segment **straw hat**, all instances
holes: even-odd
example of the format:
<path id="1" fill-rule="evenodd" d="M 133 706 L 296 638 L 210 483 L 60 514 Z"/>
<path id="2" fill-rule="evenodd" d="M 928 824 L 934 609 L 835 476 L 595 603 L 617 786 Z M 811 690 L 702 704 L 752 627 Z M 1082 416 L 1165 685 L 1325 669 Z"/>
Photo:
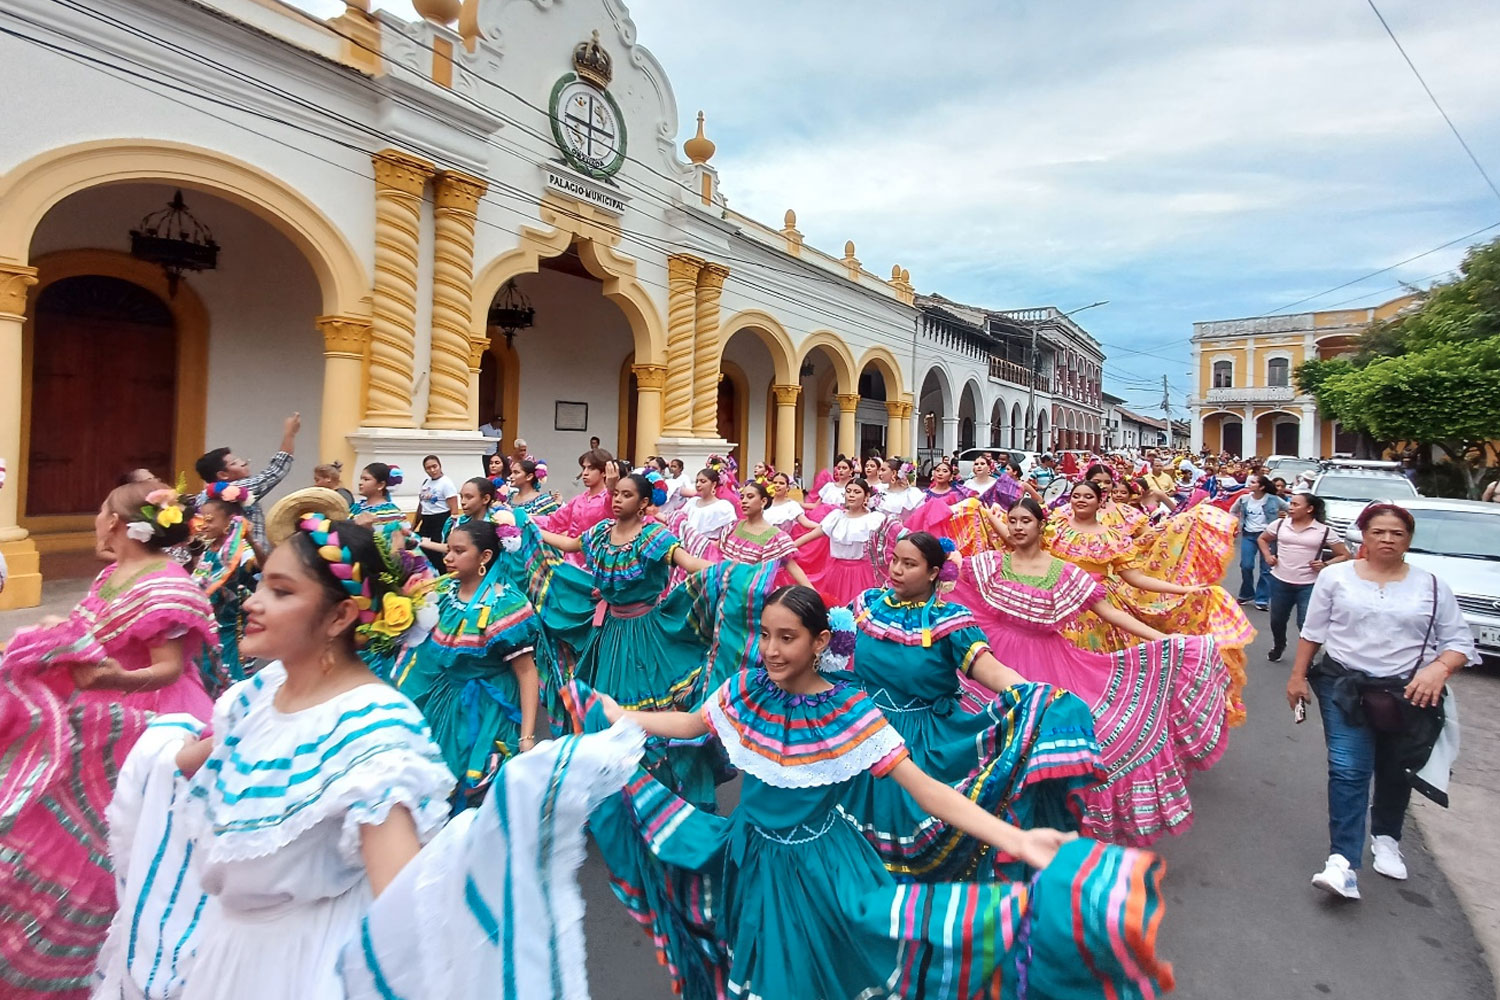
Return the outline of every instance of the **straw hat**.
<path id="1" fill-rule="evenodd" d="M 268 514 L 267 523 L 267 535 L 273 546 L 284 542 L 297 531 L 301 519 L 306 515 L 316 513 L 325 515 L 332 519 L 347 519 L 349 515 L 349 506 L 342 496 L 333 490 L 321 487 L 309 487 L 295 491 L 277 501 Z"/>

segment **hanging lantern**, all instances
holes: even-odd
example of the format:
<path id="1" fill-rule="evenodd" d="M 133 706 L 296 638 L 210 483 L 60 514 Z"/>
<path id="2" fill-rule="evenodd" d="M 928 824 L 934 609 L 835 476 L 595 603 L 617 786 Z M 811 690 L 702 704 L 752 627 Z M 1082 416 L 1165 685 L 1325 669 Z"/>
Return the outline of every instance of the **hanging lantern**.
<path id="1" fill-rule="evenodd" d="M 504 284 L 488 312 L 488 325 L 498 327 L 504 333 L 508 346 L 512 346 L 514 337 L 519 330 L 531 328 L 534 322 L 535 310 L 517 286 L 513 278 Z"/>
<path id="2" fill-rule="evenodd" d="M 181 191 L 177 190 L 166 208 L 147 215 L 136 229 L 131 231 L 131 256 L 161 265 L 167 277 L 169 297 L 174 297 L 180 278 L 185 271 L 215 270 L 219 247 L 208 228 L 199 222 L 186 206 Z"/>

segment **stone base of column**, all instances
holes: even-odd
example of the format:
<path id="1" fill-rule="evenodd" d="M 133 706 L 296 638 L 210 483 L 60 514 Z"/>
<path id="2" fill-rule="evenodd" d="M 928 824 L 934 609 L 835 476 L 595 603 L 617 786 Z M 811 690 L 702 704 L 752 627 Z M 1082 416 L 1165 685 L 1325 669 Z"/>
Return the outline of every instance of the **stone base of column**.
<path id="1" fill-rule="evenodd" d="M 686 473 L 691 476 L 706 466 L 707 460 L 710 455 L 726 456 L 736 447 L 735 443 L 717 437 L 712 438 L 664 436 L 657 441 L 655 453 L 669 461 L 675 458 L 683 462 Z M 743 480 L 744 470 L 740 471 L 739 479 Z"/>
<path id="2" fill-rule="evenodd" d="M 405 510 L 415 510 L 420 482 L 426 476 L 421 462 L 426 455 L 436 455 L 442 463 L 444 473 L 457 485 L 486 472 L 484 458 L 502 443 L 499 439 L 485 437 L 477 431 L 432 430 L 408 428 L 386 428 L 363 426 L 347 437 L 355 453 L 355 466 L 344 470 L 343 485 L 354 492 L 361 470 L 368 464 L 376 462 L 399 466 L 403 473 L 403 484 L 391 490 L 391 499 Z"/>
<path id="3" fill-rule="evenodd" d="M 43 578 L 40 571 L 38 550 L 33 540 L 28 537 L 11 541 L 0 541 L 0 551 L 9 569 L 4 589 L 0 594 L 0 611 L 34 607 L 41 603 Z"/>

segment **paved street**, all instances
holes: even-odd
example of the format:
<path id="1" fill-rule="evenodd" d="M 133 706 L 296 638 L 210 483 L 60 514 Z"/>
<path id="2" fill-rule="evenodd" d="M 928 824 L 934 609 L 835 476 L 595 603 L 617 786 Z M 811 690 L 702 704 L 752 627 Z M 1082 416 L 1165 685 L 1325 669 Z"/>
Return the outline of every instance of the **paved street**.
<path id="1" fill-rule="evenodd" d="M 1500 850 L 1491 834 L 1500 824 L 1500 670 L 1469 671 L 1457 679 L 1465 742 L 1452 790 L 1454 809 L 1445 812 L 1418 799 L 1404 844 L 1412 878 L 1402 885 L 1364 870 L 1361 903 L 1341 905 L 1310 888 L 1308 880 L 1327 855 L 1323 744 L 1316 712 L 1301 728 L 1293 725 L 1282 694 L 1288 665 L 1267 663 L 1265 614 L 1250 611 L 1263 636 L 1251 650 L 1248 724 L 1233 733 L 1229 750 L 1218 766 L 1192 784 L 1198 822 L 1189 833 L 1157 845 L 1170 864 L 1166 887 L 1170 905 L 1160 945 L 1178 971 L 1178 996 L 1190 1000 L 1285 1000 L 1293 998 L 1492 1000 L 1497 994 L 1461 897 L 1493 953 L 1500 954 Z M 592 854 L 580 875 L 588 907 L 586 919 L 593 995 L 598 1000 L 668 1000 L 671 992 L 647 936 L 628 919 L 608 888 L 606 871 Z M 86 584 L 51 583 L 44 608 L 0 614 L 0 638 L 44 613 L 65 613 Z"/>
<path id="2" fill-rule="evenodd" d="M 1263 658 L 1270 645 L 1265 613 L 1249 612 L 1262 634 L 1250 652 L 1249 721 L 1232 735 L 1229 750 L 1216 768 L 1191 785 L 1198 819 L 1190 832 L 1157 845 L 1170 864 L 1165 889 L 1170 904 L 1160 946 L 1175 965 L 1182 1000 L 1286 1000 L 1296 998 L 1491 1000 L 1497 995 L 1478 942 L 1450 883 L 1453 871 L 1495 882 L 1500 860 L 1491 834 L 1500 818 L 1494 799 L 1500 766 L 1500 672 L 1476 670 L 1457 679 L 1460 702 L 1466 712 L 1464 748 L 1454 789 L 1454 811 L 1418 807 L 1420 815 L 1442 814 L 1445 877 L 1417 824 L 1409 822 L 1403 843 L 1411 878 L 1402 884 L 1375 875 L 1366 862 L 1359 903 L 1340 904 L 1308 885 L 1327 856 L 1324 747 L 1316 711 L 1298 728 L 1283 700 L 1288 663 L 1271 664 Z M 588 904 L 587 928 L 594 995 L 599 1000 L 666 1000 L 671 994 L 645 934 L 629 923 L 608 888 L 604 869 L 593 856 L 581 875 Z M 1496 926 L 1491 895 L 1475 892 L 1477 903 Z"/>

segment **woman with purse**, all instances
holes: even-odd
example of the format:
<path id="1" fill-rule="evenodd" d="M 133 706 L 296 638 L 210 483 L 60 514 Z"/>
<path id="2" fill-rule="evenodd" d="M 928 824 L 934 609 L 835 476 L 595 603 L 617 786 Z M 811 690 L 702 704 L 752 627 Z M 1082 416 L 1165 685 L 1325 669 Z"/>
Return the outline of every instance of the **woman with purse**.
<path id="1" fill-rule="evenodd" d="M 1416 524 L 1410 512 L 1391 503 L 1369 504 L 1356 521 L 1365 541 L 1365 558 L 1332 566 L 1317 575 L 1286 693 L 1295 712 L 1316 693 L 1328 749 L 1330 858 L 1311 884 L 1343 899 L 1359 899 L 1357 872 L 1362 863 L 1367 810 L 1369 806 L 1374 869 L 1398 881 L 1408 877 L 1399 844 L 1414 773 L 1424 766 L 1442 729 L 1446 680 L 1456 671 L 1478 661 L 1471 632 L 1447 583 L 1404 560 Z"/>
<path id="2" fill-rule="evenodd" d="M 1292 608 L 1296 607 L 1299 632 L 1304 626 L 1313 586 L 1322 569 L 1351 558 L 1345 544 L 1324 521 L 1324 501 L 1310 493 L 1298 491 L 1292 494 L 1288 502 L 1288 516 L 1278 520 L 1258 536 L 1257 543 L 1263 561 L 1271 567 L 1270 594 L 1270 625 L 1274 643 L 1267 659 L 1279 663 L 1285 650 L 1287 626 Z"/>

